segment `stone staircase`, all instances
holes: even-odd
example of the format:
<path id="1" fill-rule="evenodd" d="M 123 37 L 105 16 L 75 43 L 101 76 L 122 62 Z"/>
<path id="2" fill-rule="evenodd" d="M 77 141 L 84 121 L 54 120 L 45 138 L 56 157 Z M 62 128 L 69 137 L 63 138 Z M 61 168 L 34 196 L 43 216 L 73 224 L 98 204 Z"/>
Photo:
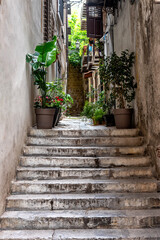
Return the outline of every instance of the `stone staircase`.
<path id="1" fill-rule="evenodd" d="M 6 205 L 6 212 L 0 217 L 0 240 L 21 240 L 97 240 L 147 240 L 160 239 L 160 195 L 157 191 L 157 182 L 154 177 L 154 169 L 150 162 L 150 158 L 146 156 L 144 140 L 140 135 L 138 129 L 120 130 L 112 128 L 98 127 L 75 127 L 68 129 L 63 126 L 52 130 L 38 130 L 33 128 L 30 132 L 20 160 L 20 164 L 17 170 L 17 177 L 12 183 L 12 194 L 7 198 Z"/>

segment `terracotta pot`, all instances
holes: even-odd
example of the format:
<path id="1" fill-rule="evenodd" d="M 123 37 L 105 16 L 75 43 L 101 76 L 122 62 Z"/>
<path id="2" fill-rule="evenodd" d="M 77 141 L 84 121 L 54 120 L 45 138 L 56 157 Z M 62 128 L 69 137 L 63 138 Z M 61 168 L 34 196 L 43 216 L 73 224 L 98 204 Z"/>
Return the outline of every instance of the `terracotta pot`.
<path id="1" fill-rule="evenodd" d="M 40 129 L 52 129 L 53 119 L 55 111 L 55 109 L 53 108 L 39 108 L 35 109 L 36 116 L 37 128 Z"/>
<path id="2" fill-rule="evenodd" d="M 105 124 L 104 120 L 99 121 L 101 120 L 97 121 L 93 119 L 93 125 L 96 125 L 94 126 L 99 125 L 105 125 Z"/>
<path id="3" fill-rule="evenodd" d="M 115 109 L 114 112 L 114 116 L 115 120 L 116 128 L 121 129 L 126 129 L 131 128 L 132 124 L 132 119 L 133 109 Z"/>

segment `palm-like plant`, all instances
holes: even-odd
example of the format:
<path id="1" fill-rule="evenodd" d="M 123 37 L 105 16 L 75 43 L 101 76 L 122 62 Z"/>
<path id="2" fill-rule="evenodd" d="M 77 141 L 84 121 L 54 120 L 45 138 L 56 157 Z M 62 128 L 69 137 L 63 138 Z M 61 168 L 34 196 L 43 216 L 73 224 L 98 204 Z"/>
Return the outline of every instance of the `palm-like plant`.
<path id="1" fill-rule="evenodd" d="M 46 106 L 46 94 L 48 90 L 48 87 L 46 83 L 46 77 L 47 73 L 46 69 L 53 63 L 56 61 L 58 53 L 57 41 L 57 37 L 55 36 L 54 36 L 52 41 L 42 43 L 42 44 L 37 45 L 35 49 L 35 53 L 33 54 L 28 53 L 26 56 L 26 60 L 32 67 L 32 73 L 34 80 L 34 85 L 37 85 L 41 92 L 42 98 L 42 108 L 45 108 Z"/>

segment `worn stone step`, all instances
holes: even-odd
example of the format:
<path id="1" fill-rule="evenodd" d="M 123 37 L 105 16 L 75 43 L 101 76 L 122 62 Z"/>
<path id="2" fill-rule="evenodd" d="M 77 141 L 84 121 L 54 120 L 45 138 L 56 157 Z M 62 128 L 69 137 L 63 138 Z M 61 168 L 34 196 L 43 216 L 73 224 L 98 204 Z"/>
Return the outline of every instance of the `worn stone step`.
<path id="1" fill-rule="evenodd" d="M 53 237 L 54 240 L 158 240 L 160 235 L 160 229 L 156 228 L 154 229 L 123 229 L 119 230 L 115 229 L 114 230 L 110 229 L 98 229 L 92 230 L 94 229 L 76 230 L 55 230 Z"/>
<path id="2" fill-rule="evenodd" d="M 145 228 L 160 227 L 160 209 L 153 209 L 151 210 L 91 210 L 88 211 L 84 210 L 71 210 L 63 211 L 65 210 L 43 211 L 7 211 L 1 216 L 0 221 L 0 228 L 8 230 L 11 229 L 17 230 L 26 229 L 24 230 L 31 229 L 38 229 L 42 230 L 49 229 L 85 229 L 104 228 L 113 229 L 122 228 L 120 229 L 127 228 Z"/>
<path id="3" fill-rule="evenodd" d="M 111 192 L 153 192 L 157 191 L 157 181 L 152 179 L 129 179 L 107 180 L 103 180 L 83 179 L 67 179 L 63 180 L 33 180 L 35 181 L 30 180 L 13 181 L 12 184 L 12 192 L 15 193 L 22 193 L 20 194 L 29 193 L 38 193 L 36 194 L 45 193 L 69 193 L 74 192 L 78 193 L 82 192 L 87 193 Z"/>
<path id="4" fill-rule="evenodd" d="M 58 146 L 53 147 L 49 146 L 25 146 L 23 149 L 24 156 L 25 155 L 36 155 L 51 156 L 55 155 L 66 156 L 105 156 L 112 156 L 131 155 L 144 155 L 145 151 L 145 146 L 133 147 L 82 147 Z"/>
<path id="5" fill-rule="evenodd" d="M 84 168 L 91 167 L 102 167 L 100 168 L 107 167 L 128 167 L 135 166 L 140 167 L 149 166 L 151 162 L 149 157 L 145 156 L 141 156 L 137 157 L 133 156 L 115 157 L 64 157 L 66 156 L 60 157 L 55 157 L 35 156 L 22 156 L 20 159 L 20 164 L 21 166 L 40 167 L 61 167 L 66 168 L 64 167 L 74 168 L 76 167 L 81 168 L 86 167 Z"/>
<path id="6" fill-rule="evenodd" d="M 63 146 L 107 146 L 139 146 L 143 144 L 144 140 L 144 138 L 142 137 L 89 137 L 91 138 L 87 137 L 68 138 L 60 137 L 62 138 L 50 137 L 28 137 L 27 140 L 26 144 L 29 145 L 41 145 L 56 146 L 54 145 Z"/>
<path id="7" fill-rule="evenodd" d="M 110 137 L 117 136 L 128 136 L 132 137 L 137 136 L 139 135 L 140 131 L 139 129 L 117 129 L 114 127 L 109 128 L 103 127 L 102 127 L 95 129 L 89 129 L 89 127 L 88 125 L 86 129 L 81 129 L 69 128 L 67 130 L 63 128 L 58 127 L 58 129 L 41 129 L 31 128 L 29 132 L 29 136 L 46 137 L 72 137 L 81 136 L 85 137 L 90 136 L 112 136 Z"/>
<path id="8" fill-rule="evenodd" d="M 160 229 L 158 228 L 154 228 L 150 229 L 83 229 L 85 230 L 77 229 L 67 229 L 45 230 L 11 230 L 1 231 L 0 234 L 0 240 L 159 240 L 160 233 Z"/>
<path id="9" fill-rule="evenodd" d="M 149 178 L 153 177 L 153 172 L 151 167 L 145 167 L 141 168 L 137 167 L 123 168 L 74 168 L 44 167 L 35 168 L 31 167 L 19 167 L 17 170 L 17 179 L 20 180 L 28 180 L 32 179 L 32 180 L 36 179 L 43 180 L 62 179 L 79 178 L 83 178 L 104 179 L 109 179 L 126 178 L 133 177 L 146 178 L 144 177 Z"/>
<path id="10" fill-rule="evenodd" d="M 160 193 L 123 193 L 125 194 L 119 193 L 115 193 L 99 194 L 101 193 L 95 194 L 96 193 L 92 194 L 37 194 L 15 195 L 11 195 L 7 198 L 7 202 L 6 204 L 7 210 L 42 210 L 78 210 L 101 209 L 117 210 L 124 209 L 145 209 L 160 208 Z"/>
<path id="11" fill-rule="evenodd" d="M 53 238 L 54 230 L 36 230 L 32 229 L 34 230 L 12 230 L 0 231 L 0 240 L 53 240 Z M 59 236 L 58 235 L 59 240 L 60 240 Z"/>

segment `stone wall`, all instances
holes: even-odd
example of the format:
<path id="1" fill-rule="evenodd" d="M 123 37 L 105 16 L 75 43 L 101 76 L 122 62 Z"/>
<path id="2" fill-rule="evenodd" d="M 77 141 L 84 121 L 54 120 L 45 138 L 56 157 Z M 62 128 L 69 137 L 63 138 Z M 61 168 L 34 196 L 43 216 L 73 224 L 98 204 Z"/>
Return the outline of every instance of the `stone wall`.
<path id="1" fill-rule="evenodd" d="M 84 104 L 84 91 L 83 82 L 82 73 L 75 68 L 70 64 L 69 65 L 68 79 L 67 88 L 67 93 L 69 93 L 72 97 L 74 101 L 74 103 L 72 107 L 69 112 L 70 115 L 74 116 L 78 116 L 82 112 Z"/>
<path id="2" fill-rule="evenodd" d="M 157 172 L 160 173 L 160 160 L 159 156 L 160 136 L 160 110 L 159 106 L 160 100 L 160 27 L 160 19 L 159 15 L 160 9 L 160 5 L 154 4 L 153 0 L 136 0 L 132 6 L 128 0 L 123 3 L 123 7 L 119 14 L 118 22 L 114 29 L 114 40 L 115 50 L 119 53 L 123 50 L 127 48 L 131 51 L 134 51 L 136 56 L 135 67 L 134 71 L 137 83 L 137 94 L 135 103 L 135 107 L 137 119 L 137 123 L 146 137 L 149 152 L 151 155 L 154 163 L 156 163 L 157 168 Z"/>
<path id="3" fill-rule="evenodd" d="M 25 57 L 26 53 L 34 51 L 35 45 L 42 41 L 41 26 L 41 0 L 0 0 L 0 53 L 0 66 L 1 70 L 0 79 L 0 214 L 4 209 L 5 203 L 5 199 L 10 189 L 10 181 L 14 178 L 19 156 L 26 136 L 27 128 L 33 123 L 33 109 L 32 105 L 33 101 L 33 86 L 30 75 L 30 68 L 28 64 L 26 64 Z"/>

